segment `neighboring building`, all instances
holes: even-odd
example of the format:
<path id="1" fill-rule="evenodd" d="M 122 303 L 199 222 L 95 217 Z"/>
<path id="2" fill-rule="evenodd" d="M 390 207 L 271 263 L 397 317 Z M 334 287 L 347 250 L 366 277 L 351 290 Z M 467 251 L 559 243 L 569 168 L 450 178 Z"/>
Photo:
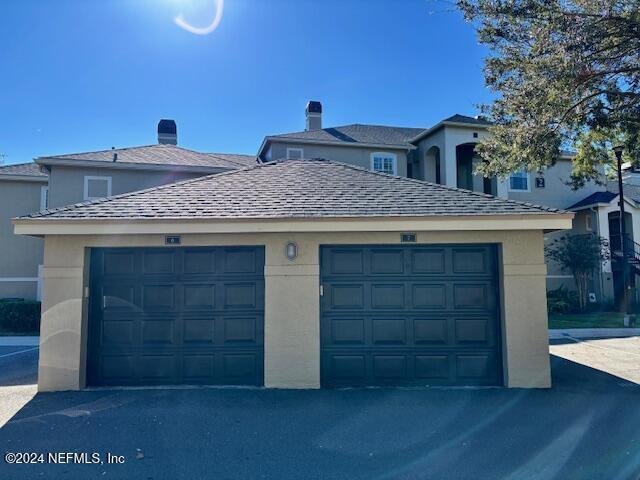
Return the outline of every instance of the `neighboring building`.
<path id="1" fill-rule="evenodd" d="M 548 348 L 543 232 L 571 228 L 573 213 L 385 174 L 326 160 L 299 159 L 274 162 L 33 214 L 15 220 L 16 233 L 45 238 L 44 293 L 38 384 L 39 391 L 72 390 L 101 385 L 232 384 L 287 388 L 307 388 L 374 385 L 502 385 L 510 387 L 549 387 L 551 383 Z"/>
<path id="2" fill-rule="evenodd" d="M 41 239 L 29 237 L 18 236 L 14 234 L 11 219 L 42 209 L 46 205 L 48 192 L 47 187 L 48 181 L 47 174 L 42 171 L 39 166 L 33 163 L 0 166 L 0 298 L 16 298 L 39 299 L 41 282 L 39 273 L 43 257 L 43 244 Z"/>
<path id="3" fill-rule="evenodd" d="M 256 164 L 256 157 L 248 155 L 209 153 L 200 153 L 177 146 L 177 134 L 175 122 L 163 119 L 158 126 L 158 144 L 146 146 L 42 157 L 36 159 L 33 163 L 0 167 L 0 243 L 3 253 L 0 263 L 0 298 L 39 299 L 38 286 L 39 280 L 38 267 L 42 262 L 42 242 L 38 239 L 14 236 L 10 219 L 35 211 L 88 201 L 197 177 L 244 168 Z"/>
<path id="4" fill-rule="evenodd" d="M 360 166 L 375 171 L 425 180 L 434 183 L 495 195 L 501 198 L 510 199 L 561 209 L 573 209 L 578 212 L 574 225 L 574 232 L 594 231 L 609 240 L 608 216 L 614 218 L 617 202 L 613 198 L 597 219 L 584 219 L 585 211 L 594 206 L 584 199 L 593 195 L 597 197 L 606 192 L 607 187 L 591 182 L 578 190 L 573 190 L 568 184 L 571 175 L 573 154 L 563 151 L 555 165 L 542 172 L 515 172 L 506 180 L 488 179 L 474 173 L 481 159 L 474 151 L 477 142 L 487 136 L 490 123 L 480 117 L 471 117 L 456 114 L 427 129 L 356 124 L 322 128 L 322 104 L 314 101 L 308 103 L 306 111 L 306 127 L 304 131 L 266 136 L 257 154 L 262 161 L 283 158 L 324 158 Z M 619 298 L 620 290 L 613 285 L 620 283 L 620 278 L 612 271 L 610 262 L 605 262 L 599 275 L 594 279 L 591 291 L 597 301 L 610 301 Z M 571 275 L 551 263 L 548 268 L 547 287 L 553 289 L 563 285 L 576 288 Z M 640 217 L 637 213 L 637 204 L 629 207 L 629 224 L 636 224 L 634 240 L 640 244 Z M 550 242 L 563 233 L 549 233 L 545 238 Z M 640 179 L 636 188 L 640 199 Z"/>

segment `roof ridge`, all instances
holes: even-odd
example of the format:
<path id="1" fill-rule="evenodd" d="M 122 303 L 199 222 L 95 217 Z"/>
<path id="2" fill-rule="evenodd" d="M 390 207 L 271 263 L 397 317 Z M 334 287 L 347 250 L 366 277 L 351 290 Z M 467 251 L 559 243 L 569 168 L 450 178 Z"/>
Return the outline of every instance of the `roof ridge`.
<path id="1" fill-rule="evenodd" d="M 10 164 L 0 164 L 0 169 L 8 167 L 13 167 L 17 166 L 28 165 L 32 164 L 37 165 L 37 163 L 32 160 L 33 161 L 27 162 L 16 163 Z"/>
<path id="2" fill-rule="evenodd" d="M 89 151 L 69 153 L 62 154 L 56 155 L 48 155 L 37 157 L 35 157 L 40 159 L 53 158 L 65 158 L 71 155 L 76 156 L 90 154 L 105 153 L 112 152 L 116 152 L 146 148 L 158 147 L 165 148 L 174 148 L 187 151 L 198 154 L 207 155 L 209 154 L 205 152 L 200 152 L 180 146 L 176 145 L 156 143 L 157 144 L 151 144 L 134 146 L 117 148 L 106 149 Z"/>

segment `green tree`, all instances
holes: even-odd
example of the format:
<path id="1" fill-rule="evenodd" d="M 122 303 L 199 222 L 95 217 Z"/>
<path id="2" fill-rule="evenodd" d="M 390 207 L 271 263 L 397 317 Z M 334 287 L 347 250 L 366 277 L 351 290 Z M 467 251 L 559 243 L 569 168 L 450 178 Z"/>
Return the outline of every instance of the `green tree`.
<path id="1" fill-rule="evenodd" d="M 489 129 L 494 134 L 479 144 L 478 152 L 487 161 L 479 168 L 484 175 L 505 177 L 511 172 L 520 170 L 539 171 L 554 164 L 561 149 L 572 149 L 578 153 L 573 162 L 572 184 L 576 189 L 589 180 L 602 181 L 600 166 L 612 162 L 611 145 L 619 143 L 625 145 L 625 161 L 640 162 L 640 0 L 457 0 L 457 5 L 478 30 L 480 42 L 491 50 L 484 67 L 486 84 L 496 93 L 496 99 L 490 104 L 481 106 L 483 112 L 495 125 Z"/>
<path id="2" fill-rule="evenodd" d="M 550 242 L 545 248 L 545 254 L 548 259 L 557 263 L 563 271 L 570 272 L 574 278 L 576 284 L 580 309 L 584 310 L 587 304 L 587 297 L 589 281 L 601 262 L 610 258 L 608 243 L 605 239 L 594 234 L 573 234 L 563 236 Z"/>

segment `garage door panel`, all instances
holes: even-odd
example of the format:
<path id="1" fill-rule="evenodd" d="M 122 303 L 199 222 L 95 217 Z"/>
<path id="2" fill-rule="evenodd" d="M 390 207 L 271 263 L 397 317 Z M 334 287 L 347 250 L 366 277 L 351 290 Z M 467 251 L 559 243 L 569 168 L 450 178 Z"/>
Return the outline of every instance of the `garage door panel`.
<path id="1" fill-rule="evenodd" d="M 93 249 L 91 257 L 91 292 L 97 292 L 90 299 L 88 383 L 94 385 L 178 384 L 183 383 L 212 384 L 240 384 L 261 385 L 263 381 L 264 303 L 263 247 L 191 247 L 159 249 Z M 108 266 L 108 258 L 117 258 L 120 262 L 115 269 Z"/>
<path id="2" fill-rule="evenodd" d="M 448 245 L 416 246 L 355 246 L 321 247 L 321 281 L 324 292 L 321 303 L 321 384 L 325 386 L 379 385 L 493 385 L 501 383 L 500 326 L 497 297 L 497 258 L 494 245 Z M 351 268 L 342 268 L 341 259 L 351 259 Z"/>
<path id="3" fill-rule="evenodd" d="M 110 251 L 104 253 L 103 261 L 99 263 L 101 272 L 105 275 L 127 275 L 132 274 L 135 270 L 135 255 L 133 251 L 129 250 L 124 250 L 122 251 Z"/>
<path id="4" fill-rule="evenodd" d="M 447 345 L 449 336 L 448 329 L 448 320 L 445 318 L 418 318 L 413 321 L 413 332 L 415 345 Z"/>
<path id="5" fill-rule="evenodd" d="M 371 274 L 381 275 L 382 274 L 405 274 L 404 250 L 400 249 L 372 249 L 370 253 L 370 270 Z"/>
<path id="6" fill-rule="evenodd" d="M 412 284 L 412 302 L 411 306 L 415 309 L 445 309 L 447 306 L 447 302 L 446 285 L 442 284 Z"/>
<path id="7" fill-rule="evenodd" d="M 143 252 L 143 275 L 168 274 L 176 273 L 174 264 L 175 258 L 175 251 L 154 250 L 150 251 Z"/>
<path id="8" fill-rule="evenodd" d="M 411 251 L 411 274 L 445 274 L 445 257 L 446 253 L 445 249 L 439 248 L 416 248 Z"/>
<path id="9" fill-rule="evenodd" d="M 184 307 L 188 309 L 199 309 L 210 310 L 215 307 L 215 285 L 184 285 Z"/>
<path id="10" fill-rule="evenodd" d="M 145 311 L 154 310 L 173 310 L 175 307 L 175 285 L 144 285 L 142 288 L 142 294 L 143 302 L 142 306 Z"/>

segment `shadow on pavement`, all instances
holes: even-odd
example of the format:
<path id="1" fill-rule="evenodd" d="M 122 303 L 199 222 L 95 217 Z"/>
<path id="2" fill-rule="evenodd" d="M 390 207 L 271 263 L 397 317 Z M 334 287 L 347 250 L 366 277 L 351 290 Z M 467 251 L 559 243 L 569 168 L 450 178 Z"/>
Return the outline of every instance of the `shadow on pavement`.
<path id="1" fill-rule="evenodd" d="M 150 478 L 154 479 L 233 478 L 359 478 L 534 479 L 595 478 L 620 479 L 637 478 L 640 471 L 640 409 L 634 407 L 640 397 L 640 387 L 602 372 L 552 356 L 553 389 L 543 390 L 491 388 L 447 389 L 365 389 L 304 391 L 194 388 L 190 389 L 108 390 L 37 394 L 0 432 L 0 443 L 6 451 L 81 452 L 124 455 L 125 464 L 58 464 L 14 465 L 0 464 L 0 478 Z"/>

